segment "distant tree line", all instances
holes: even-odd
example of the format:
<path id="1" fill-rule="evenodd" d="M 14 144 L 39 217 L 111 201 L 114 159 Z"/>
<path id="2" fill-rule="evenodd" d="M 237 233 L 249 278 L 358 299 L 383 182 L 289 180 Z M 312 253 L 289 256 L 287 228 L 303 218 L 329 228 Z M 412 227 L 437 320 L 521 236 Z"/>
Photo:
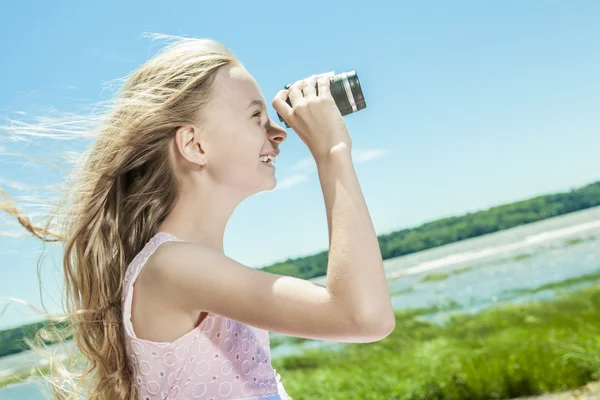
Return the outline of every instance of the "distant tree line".
<path id="1" fill-rule="evenodd" d="M 500 206 L 460 216 L 446 218 L 427 223 L 415 228 L 409 228 L 378 236 L 382 258 L 388 259 L 432 248 L 537 221 L 600 205 L 600 181 L 568 192 L 540 196 L 530 199 Z M 307 279 L 325 275 L 327 270 L 328 260 L 328 250 L 312 255 L 288 260 L 276 263 L 259 269 L 264 271 Z"/>
<path id="2" fill-rule="evenodd" d="M 44 328 L 48 327 L 50 323 L 49 321 L 40 321 L 5 330 L 0 331 L 0 357 L 21 352 L 29 349 L 26 339 L 34 342 L 35 337 L 37 332 Z M 68 322 L 58 322 L 53 325 L 58 328 L 64 328 L 68 327 Z M 48 344 L 53 342 L 49 340 L 42 340 L 43 343 Z"/>

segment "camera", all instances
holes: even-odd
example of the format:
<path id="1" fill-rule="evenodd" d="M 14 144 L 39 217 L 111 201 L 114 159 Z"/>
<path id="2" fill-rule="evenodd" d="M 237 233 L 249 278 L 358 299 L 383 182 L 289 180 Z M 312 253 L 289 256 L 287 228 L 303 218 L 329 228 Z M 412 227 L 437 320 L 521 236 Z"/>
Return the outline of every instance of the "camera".
<path id="1" fill-rule="evenodd" d="M 350 114 L 366 108 L 366 104 L 358 76 L 355 70 L 338 74 L 335 74 L 329 78 L 331 83 L 330 88 L 332 96 L 336 104 L 342 115 Z M 279 120 L 285 123 L 286 127 L 290 128 L 287 122 L 278 114 Z M 287 90 L 292 84 L 288 84 L 283 87 Z M 291 107 L 291 102 L 287 98 L 287 102 Z M 318 84 L 316 90 L 318 96 Z M 321 74 L 318 76 L 327 75 L 325 74 Z"/>

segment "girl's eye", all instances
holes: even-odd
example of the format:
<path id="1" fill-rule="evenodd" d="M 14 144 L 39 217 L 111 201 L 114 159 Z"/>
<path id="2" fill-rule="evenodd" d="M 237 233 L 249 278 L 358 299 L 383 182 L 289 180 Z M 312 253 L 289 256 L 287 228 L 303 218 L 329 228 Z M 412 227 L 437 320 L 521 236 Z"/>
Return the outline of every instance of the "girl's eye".
<path id="1" fill-rule="evenodd" d="M 258 111 L 253 114 L 253 117 L 259 117 L 258 124 L 261 125 L 261 119 L 262 121 L 261 115 L 262 117 L 262 112 L 260 111 Z"/>

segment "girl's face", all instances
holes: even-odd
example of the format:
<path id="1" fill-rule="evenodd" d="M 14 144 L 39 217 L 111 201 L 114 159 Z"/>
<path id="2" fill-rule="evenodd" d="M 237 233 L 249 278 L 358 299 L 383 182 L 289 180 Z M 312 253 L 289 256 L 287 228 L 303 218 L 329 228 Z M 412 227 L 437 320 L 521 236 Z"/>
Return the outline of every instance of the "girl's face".
<path id="1" fill-rule="evenodd" d="M 206 172 L 216 184 L 253 193 L 263 190 L 273 189 L 276 183 L 274 166 L 261 162 L 260 155 L 267 153 L 279 153 L 278 147 L 287 137 L 286 131 L 269 118 L 267 111 L 267 104 L 257 83 L 247 70 L 239 64 L 230 64 L 219 69 L 212 90 L 212 100 L 202 111 L 204 124 L 200 134 L 200 142 L 207 163 Z"/>

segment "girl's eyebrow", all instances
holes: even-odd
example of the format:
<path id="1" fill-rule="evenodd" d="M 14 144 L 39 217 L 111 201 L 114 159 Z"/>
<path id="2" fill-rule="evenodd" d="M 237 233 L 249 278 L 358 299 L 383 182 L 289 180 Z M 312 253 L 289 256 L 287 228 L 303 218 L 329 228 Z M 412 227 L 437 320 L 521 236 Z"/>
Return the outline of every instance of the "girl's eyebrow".
<path id="1" fill-rule="evenodd" d="M 265 107 L 265 105 L 263 101 L 258 99 L 254 100 L 252 100 L 249 104 L 248 108 L 252 108 L 250 107 L 257 105 L 264 109 Z"/>

